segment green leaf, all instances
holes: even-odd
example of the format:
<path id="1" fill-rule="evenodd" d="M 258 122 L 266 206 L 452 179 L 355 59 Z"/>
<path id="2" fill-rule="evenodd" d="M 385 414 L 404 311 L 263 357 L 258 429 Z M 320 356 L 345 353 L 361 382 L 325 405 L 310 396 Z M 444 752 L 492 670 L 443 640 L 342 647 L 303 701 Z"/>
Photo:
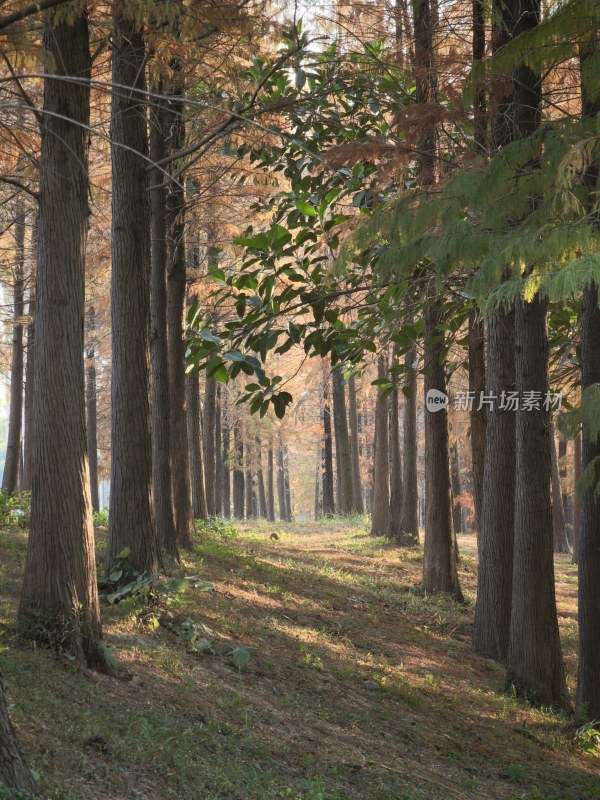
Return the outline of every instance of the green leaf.
<path id="1" fill-rule="evenodd" d="M 242 646 L 235 649 L 231 654 L 233 663 L 236 668 L 240 670 L 248 663 L 251 658 L 252 654 L 252 649 L 248 646 Z"/>
<path id="2" fill-rule="evenodd" d="M 304 214 L 311 217 L 316 217 L 317 213 L 316 209 L 309 203 L 301 200 L 296 200 L 295 203 L 296 208 Z"/>

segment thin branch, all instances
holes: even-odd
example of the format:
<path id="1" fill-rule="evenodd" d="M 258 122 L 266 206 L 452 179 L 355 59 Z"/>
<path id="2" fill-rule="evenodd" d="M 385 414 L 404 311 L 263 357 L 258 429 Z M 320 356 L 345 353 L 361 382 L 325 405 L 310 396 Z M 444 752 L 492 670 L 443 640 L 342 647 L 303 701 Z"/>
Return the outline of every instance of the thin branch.
<path id="1" fill-rule="evenodd" d="M 66 3 L 69 0 L 40 0 L 31 4 L 0 19 L 0 31 L 5 29 L 18 22 L 41 11 L 45 11 L 49 9 Z"/>

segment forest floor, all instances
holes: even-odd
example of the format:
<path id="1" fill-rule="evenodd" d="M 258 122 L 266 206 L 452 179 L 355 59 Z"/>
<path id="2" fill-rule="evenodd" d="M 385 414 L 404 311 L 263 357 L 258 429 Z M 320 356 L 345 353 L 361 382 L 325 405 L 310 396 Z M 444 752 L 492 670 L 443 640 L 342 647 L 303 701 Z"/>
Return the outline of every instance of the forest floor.
<path id="1" fill-rule="evenodd" d="M 163 596 L 150 608 L 137 597 L 103 609 L 105 637 L 121 667 L 117 679 L 80 670 L 66 658 L 19 642 L 12 631 L 25 556 L 25 533 L 11 530 L 0 531 L 0 666 L 5 678 L 12 715 L 29 762 L 41 776 L 42 796 L 56 800 L 346 800 L 489 799 L 568 800 L 600 798 L 600 759 L 577 748 L 572 721 L 546 710 L 536 710 L 503 692 L 503 669 L 472 654 L 470 640 L 474 606 L 476 550 L 474 537 L 459 536 L 461 581 L 467 598 L 465 605 L 419 593 L 422 552 L 395 548 L 367 534 L 363 521 L 330 520 L 321 524 L 223 525 L 201 530 L 178 575 L 201 576 L 188 582 L 184 592 Z M 557 585 L 561 629 L 571 691 L 574 687 L 576 647 L 576 571 L 567 556 L 557 557 Z M 231 651 L 251 647 L 251 658 L 241 669 L 235 666 Z"/>

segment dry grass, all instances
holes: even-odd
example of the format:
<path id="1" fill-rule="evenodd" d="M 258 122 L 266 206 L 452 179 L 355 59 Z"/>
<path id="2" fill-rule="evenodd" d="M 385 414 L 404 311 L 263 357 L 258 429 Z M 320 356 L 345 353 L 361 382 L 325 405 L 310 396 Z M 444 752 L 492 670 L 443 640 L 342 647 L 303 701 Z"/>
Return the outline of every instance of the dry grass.
<path id="1" fill-rule="evenodd" d="M 576 800 L 600 796 L 597 759 L 575 749 L 571 722 L 546 710 L 535 710 L 502 693 L 503 669 L 472 654 L 470 647 L 476 564 L 474 539 L 461 536 L 461 578 L 468 602 L 462 607 L 442 597 L 423 597 L 419 590 L 421 552 L 391 548 L 384 541 L 369 538 L 360 519 L 353 526 L 337 520 L 319 525 L 277 524 L 278 541 L 265 524 L 201 533 L 182 570 L 212 582 L 213 591 L 188 590 L 163 609 L 159 627 L 152 627 L 139 599 L 105 609 L 105 636 L 131 680 L 115 679 L 78 671 L 66 658 L 23 646 L 6 626 L 1 664 L 9 689 L 12 714 L 31 763 L 42 776 L 44 796 L 56 800 L 161 800 L 169 798 L 208 800 L 336 800 L 485 799 Z M 13 621 L 25 549 L 24 534 L 4 531 L 0 537 L 2 620 L 7 627 Z M 563 556 L 557 561 L 557 586 L 566 660 L 573 689 L 576 637 L 576 571 Z M 219 655 L 190 653 L 187 644 L 164 623 L 176 626 L 185 617 L 211 628 Z M 251 661 L 239 672 L 228 653 L 240 644 L 252 647 Z"/>

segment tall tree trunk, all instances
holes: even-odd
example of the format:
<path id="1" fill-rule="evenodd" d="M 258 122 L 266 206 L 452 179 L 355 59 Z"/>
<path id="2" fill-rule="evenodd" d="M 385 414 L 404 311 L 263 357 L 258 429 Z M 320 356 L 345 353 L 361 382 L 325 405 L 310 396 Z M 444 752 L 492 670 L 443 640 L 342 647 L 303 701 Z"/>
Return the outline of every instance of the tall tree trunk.
<path id="1" fill-rule="evenodd" d="M 21 206 L 16 210 L 17 216 L 15 222 L 15 260 L 13 274 L 13 316 L 10 391 L 10 404 L 5 462 L 2 481 L 2 490 L 11 494 L 16 492 L 21 453 L 22 431 L 24 363 L 23 336 L 24 296 L 24 276 L 26 213 Z"/>
<path id="2" fill-rule="evenodd" d="M 272 442 L 269 442 L 267 469 L 267 516 L 269 521 L 275 521 L 274 481 L 274 463 Z"/>
<path id="3" fill-rule="evenodd" d="M 555 437 L 554 432 L 554 426 L 551 424 L 550 437 L 551 469 L 551 495 L 553 530 L 553 549 L 555 553 L 570 553 L 570 549 L 566 532 L 566 527 L 559 471 Z"/>
<path id="4" fill-rule="evenodd" d="M 249 520 L 255 516 L 253 504 L 254 479 L 253 472 L 251 467 L 250 454 L 248 445 L 246 443 L 246 460 L 245 483 L 245 517 Z"/>
<path id="5" fill-rule="evenodd" d="M 225 518 L 230 518 L 231 514 L 231 493 L 230 446 L 231 430 L 229 420 L 229 414 L 228 395 L 225 391 L 223 394 L 222 412 L 221 416 L 222 420 L 222 456 L 221 460 L 222 468 L 222 513 Z"/>
<path id="6" fill-rule="evenodd" d="M 389 432 L 388 428 L 389 418 L 388 410 L 389 406 L 388 399 L 384 397 L 382 391 L 378 390 L 375 413 L 374 463 L 373 482 L 372 519 L 370 532 L 372 536 L 384 536 L 388 534 L 390 504 L 389 499 Z M 378 378 L 384 379 L 387 373 L 385 357 L 381 354 L 378 359 Z"/>
<path id="7" fill-rule="evenodd" d="M 292 509 L 291 486 L 289 468 L 289 451 L 285 440 L 281 432 L 281 438 L 283 457 L 284 483 L 284 494 L 286 510 L 286 521 L 292 521 L 293 516 Z"/>
<path id="8" fill-rule="evenodd" d="M 572 545 L 571 536 L 569 536 L 569 525 L 573 523 L 571 498 L 567 490 L 566 484 L 567 478 L 567 440 L 564 436 L 560 435 L 558 439 L 558 457 L 559 481 L 561 492 L 562 503 L 567 531 L 567 539 L 569 544 Z"/>
<path id="9" fill-rule="evenodd" d="M 207 512 L 209 516 L 214 517 L 216 513 L 216 507 L 215 502 L 216 498 L 215 487 L 216 468 L 215 445 L 216 403 L 216 377 L 207 377 L 205 385 L 204 408 L 203 418 L 205 482 Z"/>
<path id="10" fill-rule="evenodd" d="M 189 458 L 192 499 L 192 510 L 194 519 L 207 519 L 207 512 L 204 491 L 200 420 L 200 385 L 198 372 L 190 372 L 186 377 L 186 407 L 187 429 L 187 441 Z"/>
<path id="11" fill-rule="evenodd" d="M 355 376 L 350 376 L 348 383 L 348 389 L 349 405 L 348 410 L 350 433 L 351 451 L 354 510 L 357 514 L 362 515 L 364 511 L 362 492 L 361 470 L 359 448 L 358 422 L 357 405 L 357 397 Z"/>
<path id="12" fill-rule="evenodd" d="M 283 445 L 280 437 L 279 446 L 277 452 L 277 486 L 278 494 L 279 516 L 280 520 L 285 521 L 287 520 L 287 507 L 285 493 L 284 459 L 283 450 Z"/>
<path id="13" fill-rule="evenodd" d="M 349 437 L 342 369 L 338 366 L 332 370 L 332 392 L 336 449 L 338 472 L 339 506 L 338 510 L 341 515 L 348 517 L 354 510 L 351 445 Z"/>
<path id="14" fill-rule="evenodd" d="M 455 535 L 462 533 L 462 507 L 459 498 L 461 493 L 460 470 L 458 448 L 458 444 L 455 438 L 450 447 L 450 474 L 451 480 L 452 502 L 453 529 Z"/>
<path id="15" fill-rule="evenodd" d="M 243 468 L 244 460 L 244 455 L 243 434 L 241 422 L 239 420 L 235 422 L 234 431 L 234 457 L 233 480 L 233 509 L 234 517 L 241 520 L 244 520 L 244 491 L 245 485 Z"/>
<path id="16" fill-rule="evenodd" d="M 49 11 L 44 17 L 43 47 L 57 76 L 75 76 L 77 80 L 53 80 L 49 72 L 44 82 L 44 108 L 48 113 L 43 116 L 39 199 L 39 242 L 37 278 L 35 384 L 45 389 L 37 393 L 33 434 L 31 522 L 19 613 L 19 625 L 32 636 L 41 636 L 45 643 L 68 648 L 90 666 L 107 667 L 100 646 L 101 632 L 85 430 L 84 345 L 85 246 L 88 221 L 88 146 L 90 54 L 86 8 L 72 12 L 70 21 Z"/>
<path id="17" fill-rule="evenodd" d="M 582 460 L 582 436 L 580 431 L 574 439 L 574 481 L 575 489 L 574 493 L 573 534 L 573 544 L 572 563 L 577 564 L 579 559 L 579 548 L 581 525 L 581 516 L 582 506 L 581 499 L 578 487 L 581 476 Z"/>
<path id="18" fill-rule="evenodd" d="M 267 503 L 263 470 L 262 463 L 262 449 L 260 437 L 257 436 L 256 442 L 257 452 L 257 481 L 258 503 L 258 516 L 263 519 L 267 519 Z"/>
<path id="19" fill-rule="evenodd" d="M 442 592 L 450 594 L 460 601 L 462 597 L 457 570 L 457 555 L 452 524 L 452 517 L 448 449 L 448 433 L 447 408 L 435 411 L 425 411 L 425 529 L 423 575 L 423 586 L 426 592 Z M 440 301 L 436 300 L 425 309 L 425 394 L 434 391 L 446 394 L 446 380 L 443 362 L 440 363 L 444 345 L 441 314 L 439 308 Z"/>
<path id="20" fill-rule="evenodd" d="M 30 290 L 29 306 L 28 310 L 29 320 L 27 326 L 27 357 L 25 375 L 24 408 L 23 464 L 22 488 L 25 492 L 31 490 L 32 478 L 32 438 L 34 414 L 35 380 L 35 371 L 34 366 L 35 358 L 35 289 L 33 285 Z"/>
<path id="21" fill-rule="evenodd" d="M 171 477 L 174 512 L 178 543 L 186 549 L 192 549 L 193 523 L 190 471 L 187 442 L 185 367 L 186 245 L 185 205 L 185 192 L 182 186 L 172 182 L 167 198 L 167 248 L 168 252 L 167 269 L 167 338 L 169 369 L 169 389 L 171 442 Z M 180 66 L 177 61 L 175 69 L 176 74 L 172 91 L 174 98 L 168 105 L 168 116 L 170 140 L 167 146 L 169 152 L 178 151 L 185 142 L 184 104 L 181 99 Z"/>
<path id="22" fill-rule="evenodd" d="M 151 232 L 151 266 L 150 289 L 151 327 L 150 347 L 151 365 L 151 423 L 153 496 L 157 534 L 162 553 L 166 554 L 177 560 L 179 556 L 172 490 L 172 457 L 171 448 L 169 371 L 167 333 L 167 211 L 166 207 L 167 189 L 163 173 L 154 167 L 149 175 L 153 188 L 150 194 Z M 150 114 L 150 155 L 154 163 L 161 161 L 167 154 L 168 124 L 164 101 L 160 101 Z"/>
<path id="23" fill-rule="evenodd" d="M 401 545 L 406 543 L 400 529 L 403 491 L 402 482 L 402 464 L 400 447 L 399 390 L 397 386 L 393 389 L 390 399 L 390 417 L 389 432 L 390 464 L 390 504 L 388 522 L 388 536 Z"/>
<path id="24" fill-rule="evenodd" d="M 412 366 L 416 359 L 416 351 L 414 347 L 405 357 L 406 373 L 403 430 L 403 450 L 404 460 L 402 508 L 400 529 L 403 539 L 407 543 L 416 543 L 419 539 L 418 498 L 417 453 L 417 384 L 416 373 Z"/>
<path id="25" fill-rule="evenodd" d="M 112 161 L 112 278 L 111 294 L 112 358 L 111 491 L 106 566 L 110 571 L 124 547 L 130 550 L 129 561 L 136 572 L 156 573 L 159 562 L 159 548 L 155 525 L 152 491 L 152 452 L 149 393 L 150 387 L 149 353 L 150 303 L 150 231 L 145 157 L 148 153 L 145 109 L 138 92 L 145 92 L 144 69 L 144 37 L 136 22 L 125 16 L 124 7 L 120 2 L 114 7 L 113 60 L 113 83 L 122 87 L 113 91 L 111 111 Z"/>
<path id="26" fill-rule="evenodd" d="M 9 717 L 3 682 L 0 674 L 0 785 L 32 794 L 37 796 L 37 788 L 36 783 L 25 761 Z"/>
<path id="27" fill-rule="evenodd" d="M 97 427 L 97 396 L 96 373 L 96 335 L 95 310 L 93 306 L 89 306 L 87 315 L 88 343 L 86 358 L 87 363 L 86 370 L 86 406 L 87 428 L 87 440 L 90 476 L 91 498 L 92 507 L 94 511 L 99 512 L 98 473 Z"/>
<path id="28" fill-rule="evenodd" d="M 323 475 L 322 474 L 323 486 L 323 516 L 332 516 L 335 512 L 334 489 L 333 454 L 333 448 L 331 418 L 331 408 L 328 401 L 328 377 L 324 375 L 323 394 L 323 407 L 322 415 L 324 444 L 323 448 L 324 452 Z"/>
<path id="29" fill-rule="evenodd" d="M 539 410 L 519 410 L 516 415 L 515 510 L 515 524 L 512 607 L 507 667 L 507 682 L 540 704 L 568 708 L 569 704 L 565 680 L 556 609 L 553 566 L 551 493 L 550 414 L 542 402 Z M 544 398 L 548 390 L 547 362 L 548 346 L 546 331 L 546 303 L 537 296 L 531 303 L 518 302 L 515 314 L 515 364 L 516 388 L 521 398 L 526 391 L 539 391 Z"/>
<path id="30" fill-rule="evenodd" d="M 221 411 L 222 399 L 222 393 L 221 386 L 217 386 L 217 390 L 215 416 L 215 515 L 222 515 L 223 495 L 223 475 L 222 452 L 222 435 L 221 422 L 222 416 Z"/>
<path id="31" fill-rule="evenodd" d="M 479 398 L 483 395 L 485 388 L 484 324 L 476 309 L 472 309 L 469 315 L 468 328 L 468 357 L 469 391 L 473 400 L 469 410 L 470 424 L 470 435 L 472 462 L 472 472 L 475 527 L 478 533 L 481 529 L 481 524 L 486 438 L 486 406 L 482 404 L 480 409 Z M 483 0 L 474 0 L 474 7 L 480 4 Z"/>

